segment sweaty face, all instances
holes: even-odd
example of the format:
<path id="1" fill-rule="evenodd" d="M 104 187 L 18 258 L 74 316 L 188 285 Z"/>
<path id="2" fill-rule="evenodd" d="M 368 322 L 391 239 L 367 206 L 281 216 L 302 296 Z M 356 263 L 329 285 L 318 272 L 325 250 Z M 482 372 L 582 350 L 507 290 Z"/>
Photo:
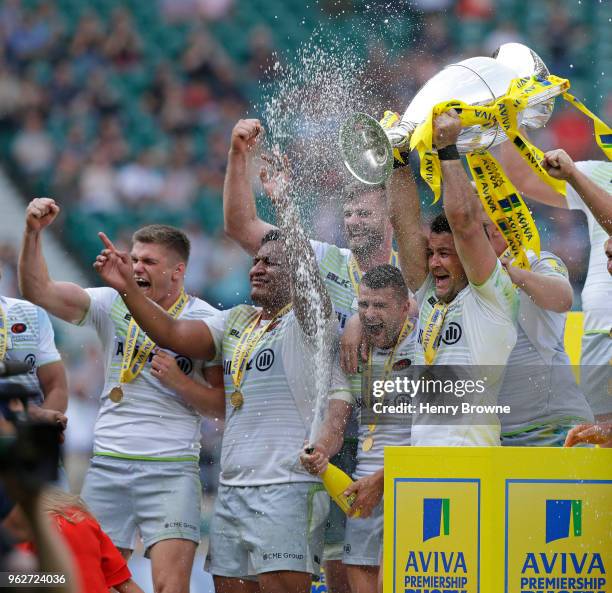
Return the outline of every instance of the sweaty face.
<path id="1" fill-rule="evenodd" d="M 253 264 L 249 273 L 251 288 L 251 298 L 255 304 L 265 307 L 273 307 L 287 303 L 290 299 L 290 275 L 286 259 L 283 254 L 281 241 L 268 241 L 259 250 L 257 254 L 253 259 Z"/>
<path id="2" fill-rule="evenodd" d="M 609 274 L 612 275 L 612 237 L 611 237 L 606 241 L 605 246 L 605 251 L 607 258 L 607 269 Z"/>
<path id="3" fill-rule="evenodd" d="M 358 311 L 359 316 L 367 342 L 374 347 L 387 348 L 394 346 L 409 309 L 409 298 L 401 298 L 392 287 L 373 289 L 361 284 L 359 288 Z"/>
<path id="4" fill-rule="evenodd" d="M 386 214 L 384 196 L 382 190 L 378 190 L 362 194 L 345 203 L 343 209 L 344 224 L 348 245 L 352 252 L 368 254 L 374 251 L 383 243 L 388 222 Z"/>
<path id="5" fill-rule="evenodd" d="M 158 303 L 166 298 L 174 290 L 176 281 L 181 277 L 181 269 L 185 267 L 178 262 L 178 256 L 162 245 L 150 243 L 134 242 L 131 252 L 135 280 L 146 296 Z"/>
<path id="6" fill-rule="evenodd" d="M 428 252 L 428 265 L 430 273 L 433 275 L 435 284 L 435 293 L 438 299 L 447 303 L 452 301 L 455 297 L 467 284 L 467 278 L 462 264 L 456 251 L 453 239 L 452 234 L 446 233 L 430 233 Z"/>

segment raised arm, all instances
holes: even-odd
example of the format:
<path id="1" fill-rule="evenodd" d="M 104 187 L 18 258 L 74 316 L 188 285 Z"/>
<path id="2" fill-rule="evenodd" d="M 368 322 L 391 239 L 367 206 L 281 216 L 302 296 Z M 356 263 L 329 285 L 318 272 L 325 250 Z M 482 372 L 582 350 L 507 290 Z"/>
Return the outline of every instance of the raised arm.
<path id="1" fill-rule="evenodd" d="M 395 170 L 387 184 L 387 196 L 389 216 L 397 243 L 399 257 L 402 273 L 408 287 L 414 292 L 418 290 L 427 276 L 427 241 L 422 231 L 420 203 L 417 187 L 409 165 Z"/>
<path id="2" fill-rule="evenodd" d="M 573 299 L 573 291 L 568 278 L 561 275 L 548 275 L 532 270 L 523 269 L 510 265 L 510 259 L 503 259 L 502 262 L 508 272 L 513 283 L 524 291 L 534 302 L 538 306 L 543 309 L 561 313 L 567 312 L 572 309 Z"/>
<path id="3" fill-rule="evenodd" d="M 599 224 L 604 228 L 607 233 L 612 234 L 612 194 L 595 183 L 586 175 L 578 169 L 569 155 L 562 148 L 545 153 L 544 157 L 543 166 L 552 177 L 565 180 L 570 183 L 590 210 Z"/>
<path id="4" fill-rule="evenodd" d="M 223 192 L 224 216 L 225 233 L 239 243 L 245 251 L 252 255 L 256 253 L 261 245 L 262 238 L 273 226 L 265 222 L 258 217 L 249 173 L 252 156 L 252 151 L 263 132 L 263 128 L 257 119 L 238 120 L 232 132 L 231 140 Z"/>
<path id="5" fill-rule="evenodd" d="M 333 313 L 332 303 L 319 271 L 314 252 L 299 220 L 298 214 L 293 202 L 288 196 L 288 162 L 277 157 L 274 161 L 272 174 L 265 167 L 261 172 L 262 182 L 275 207 L 280 226 L 281 236 L 291 275 L 291 290 L 293 307 L 297 318 L 304 333 L 313 336 L 317 331 L 319 319 L 329 320 Z"/>
<path id="6" fill-rule="evenodd" d="M 106 248 L 97 256 L 94 267 L 104 281 L 118 292 L 141 329 L 159 346 L 190 357 L 208 360 L 213 358 L 215 351 L 212 335 L 207 325 L 199 320 L 184 320 L 172 318 L 166 311 L 144 295 L 134 279 L 131 259 L 129 253 L 118 251 L 104 233 L 98 233 Z"/>
<path id="7" fill-rule="evenodd" d="M 309 472 L 317 476 L 326 469 L 329 459 L 339 452 L 344 442 L 344 432 L 352 412 L 352 405 L 346 401 L 338 399 L 330 399 L 329 406 L 327 415 L 316 438 L 316 442 L 308 444 L 310 447 L 309 452 L 304 452 L 300 457 L 300 461 Z"/>
<path id="8" fill-rule="evenodd" d="M 59 213 L 60 209 L 53 199 L 47 198 L 38 198 L 31 201 L 26 210 L 26 226 L 19 259 L 19 282 L 20 290 L 24 298 L 40 306 L 52 314 L 70 323 L 77 323 L 81 321 L 88 311 L 90 304 L 89 296 L 85 290 L 73 283 L 53 281 L 50 277 L 42 251 L 42 230 L 47 226 L 52 223 Z"/>
<path id="9" fill-rule="evenodd" d="M 440 155 L 440 150 L 446 148 L 456 153 L 455 145 L 461 128 L 461 122 L 453 110 L 437 117 L 434 122 L 434 140 L 440 156 L 444 190 L 444 210 L 453 234 L 455 247 L 470 282 L 477 285 L 483 284 L 492 274 L 497 264 L 497 257 L 489 241 L 482 224 L 480 205 L 458 155 L 450 161 Z"/>
<path id="10" fill-rule="evenodd" d="M 500 148 L 500 162 L 503 169 L 516 189 L 527 197 L 544 204 L 551 206 L 563 208 L 568 208 L 565 197 L 539 178 L 527 164 L 514 147 L 510 141 L 505 141 Z M 526 136 L 525 130 L 521 130 L 522 135 Z"/>

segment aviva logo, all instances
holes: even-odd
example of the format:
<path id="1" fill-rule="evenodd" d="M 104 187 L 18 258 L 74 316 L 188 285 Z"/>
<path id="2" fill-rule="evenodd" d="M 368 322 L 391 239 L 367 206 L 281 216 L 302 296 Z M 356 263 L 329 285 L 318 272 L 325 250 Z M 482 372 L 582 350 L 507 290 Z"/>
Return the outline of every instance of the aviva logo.
<path id="1" fill-rule="evenodd" d="M 570 525 L 574 537 L 582 536 L 582 500 L 547 499 L 546 502 L 546 543 L 553 541 L 570 537 Z"/>
<path id="2" fill-rule="evenodd" d="M 423 498 L 423 542 L 440 536 L 442 531 L 442 535 L 447 536 L 450 534 L 450 498 Z"/>

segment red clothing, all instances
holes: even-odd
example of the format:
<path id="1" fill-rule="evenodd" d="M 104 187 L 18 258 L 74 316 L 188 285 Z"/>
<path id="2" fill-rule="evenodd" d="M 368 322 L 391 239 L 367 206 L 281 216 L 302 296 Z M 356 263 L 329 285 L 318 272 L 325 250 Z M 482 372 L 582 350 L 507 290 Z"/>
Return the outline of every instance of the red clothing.
<path id="1" fill-rule="evenodd" d="M 125 560 L 95 519 L 91 516 L 74 509 L 75 518 L 72 523 L 59 514 L 54 517 L 58 528 L 72 553 L 75 567 L 80 577 L 79 593 L 107 593 L 111 587 L 118 585 L 131 578 L 131 573 Z"/>

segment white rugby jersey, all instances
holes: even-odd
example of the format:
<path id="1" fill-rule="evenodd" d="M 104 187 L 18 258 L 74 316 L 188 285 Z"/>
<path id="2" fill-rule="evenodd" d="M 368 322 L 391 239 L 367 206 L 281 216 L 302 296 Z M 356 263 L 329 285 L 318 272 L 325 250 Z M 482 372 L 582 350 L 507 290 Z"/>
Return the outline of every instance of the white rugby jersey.
<path id="1" fill-rule="evenodd" d="M 514 434 L 548 424 L 572 421 L 593 422 L 593 416 L 586 399 L 577 385 L 564 346 L 564 333 L 566 314 L 543 309 L 537 305 L 524 291 L 519 289 L 518 339 L 507 363 L 507 368 L 499 395 L 499 404 L 511 406 L 511 413 L 500 417 L 503 434 Z M 564 278 L 568 277 L 567 269 L 561 259 L 549 252 L 542 251 L 539 258 L 532 252 L 527 253 L 532 271 L 546 276 Z"/>
<path id="2" fill-rule="evenodd" d="M 40 387 L 36 372 L 37 368 L 62 360 L 54 343 L 54 332 L 47 313 L 39 307 L 25 300 L 0 296 L 0 306 L 6 317 L 7 329 L 7 348 L 4 360 L 26 362 L 32 367 L 29 373 L 6 378 L 8 381 L 22 385 L 28 390 L 38 394 L 38 398 L 30 401 L 36 404 L 41 404 L 44 396 Z"/>
<path id="3" fill-rule="evenodd" d="M 357 465 L 352 478 L 357 479 L 372 474 L 384 466 L 384 448 L 390 446 L 411 446 L 411 424 L 377 424 L 374 431 L 370 431 L 368 425 L 362 422 L 359 426 L 359 443 L 357 455 Z M 330 393 L 330 399 L 342 400 L 352 405 L 354 409 L 359 410 L 362 403 L 362 368 L 357 374 L 347 375 L 342 369 L 337 359 L 332 372 L 332 383 Z M 416 339 L 417 332 L 415 319 L 415 327 L 398 347 L 393 357 L 393 365 L 391 373 L 385 379 L 390 380 L 406 376 L 406 368 L 414 364 Z M 382 379 L 384 366 L 392 349 L 373 348 L 372 353 L 372 377 Z M 373 447 L 368 451 L 363 451 L 363 442 L 369 436 L 373 438 Z"/>
<path id="4" fill-rule="evenodd" d="M 582 307 L 585 313 L 584 327 L 585 332 L 608 333 L 612 327 L 612 278 L 607 271 L 607 259 L 604 252 L 604 245 L 609 236 L 598 222 L 574 188 L 568 183 L 566 196 L 569 209 L 584 211 L 587 219 L 590 242 L 590 250 L 588 271 L 582 294 Z M 606 161 L 585 161 L 576 163 L 578 169 L 606 191 L 612 194 L 612 162 Z"/>
<path id="5" fill-rule="evenodd" d="M 491 367 L 487 377 L 487 403 L 493 403 L 499 391 L 505 366 L 517 339 L 516 321 L 519 301 L 517 293 L 508 274 L 499 260 L 490 277 L 480 286 L 469 283 L 449 304 L 438 338 L 439 344 L 434 364 L 460 366 L 468 370 L 471 365 Z M 412 446 L 432 446 L 499 445 L 499 425 L 476 426 L 467 424 L 437 426 L 412 424 Z M 422 335 L 433 307 L 437 302 L 433 277 L 430 273 L 417 293 L 417 302 L 419 306 L 419 324 L 415 357 L 418 365 L 425 365 Z"/>
<path id="6" fill-rule="evenodd" d="M 139 375 L 132 382 L 122 384 L 123 399 L 116 404 L 108 397 L 112 388 L 118 386 L 127 329 L 131 316 L 119 294 L 113 288 L 103 287 L 86 289 L 90 299 L 90 307 L 80 325 L 89 325 L 95 329 L 102 343 L 104 353 L 105 381 L 100 407 L 94 430 L 94 454 L 123 458 L 180 461 L 198 459 L 200 446 L 200 414 L 177 394 L 163 385 L 151 372 L 152 354 Z M 218 311 L 199 298 L 189 296 L 187 303 L 178 317 L 182 319 L 206 319 Z M 189 377 L 200 383 L 204 382 L 203 373 L 204 361 L 176 355 L 177 364 Z M 144 341 L 146 334 L 141 330 L 137 343 L 136 351 Z"/>
<path id="7" fill-rule="evenodd" d="M 299 456 L 309 435 L 316 401 L 316 374 L 322 370 L 314 368 L 314 340 L 304 334 L 292 310 L 273 322 L 249 356 L 240 388 L 244 401 L 243 406 L 236 410 L 229 401 L 234 389 L 231 373 L 232 357 L 244 330 L 258 309 L 248 305 L 239 305 L 205 320 L 213 336 L 217 353 L 222 355 L 226 396 L 226 415 L 222 446 L 220 483 L 229 486 L 255 486 L 279 483 L 319 481 L 304 469 L 299 461 Z M 337 331 L 335 320 L 330 320 L 324 331 L 330 346 Z"/>

